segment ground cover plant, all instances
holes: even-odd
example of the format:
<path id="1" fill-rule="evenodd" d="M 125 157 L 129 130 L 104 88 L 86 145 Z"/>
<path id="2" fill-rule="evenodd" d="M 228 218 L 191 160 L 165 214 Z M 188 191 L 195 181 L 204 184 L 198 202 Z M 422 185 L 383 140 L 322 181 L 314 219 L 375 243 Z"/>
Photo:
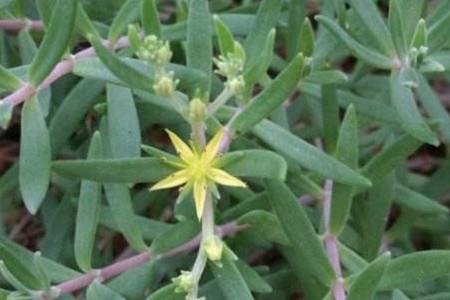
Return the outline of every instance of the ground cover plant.
<path id="1" fill-rule="evenodd" d="M 450 132 L 448 75 L 450 70 L 450 1 L 412 0 L 261 0 L 109 0 L 0 0 L 0 281 L 0 299 L 168 300 L 172 299 L 243 300 L 252 299 L 361 300 L 450 299 L 450 223 L 448 205 L 450 198 Z"/>

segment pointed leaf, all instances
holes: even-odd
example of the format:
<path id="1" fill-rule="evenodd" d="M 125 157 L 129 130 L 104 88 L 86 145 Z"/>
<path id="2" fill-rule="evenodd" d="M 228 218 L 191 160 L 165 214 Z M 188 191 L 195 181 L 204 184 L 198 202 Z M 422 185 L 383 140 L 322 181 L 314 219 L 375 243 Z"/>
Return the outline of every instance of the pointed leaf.
<path id="1" fill-rule="evenodd" d="M 25 102 L 22 112 L 21 129 L 21 142 L 19 166 L 19 180 L 21 193 L 25 204 L 30 213 L 35 214 L 40 206 L 45 197 L 50 180 L 50 165 L 51 153 L 49 135 L 46 124 L 41 112 L 36 98 L 31 98 Z"/>

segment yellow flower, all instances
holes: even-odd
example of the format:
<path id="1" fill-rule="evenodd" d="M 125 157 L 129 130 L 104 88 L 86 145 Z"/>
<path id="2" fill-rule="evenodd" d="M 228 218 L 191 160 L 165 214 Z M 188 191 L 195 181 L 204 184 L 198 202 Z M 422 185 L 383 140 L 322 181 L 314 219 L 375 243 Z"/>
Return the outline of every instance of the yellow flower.
<path id="1" fill-rule="evenodd" d="M 219 159 L 218 154 L 222 138 L 224 134 L 223 129 L 220 129 L 208 144 L 202 152 L 194 147 L 191 148 L 187 145 L 173 132 L 166 130 L 172 143 L 173 144 L 180 159 L 176 165 L 179 170 L 168 176 L 152 186 L 150 190 L 166 189 L 182 185 L 193 188 L 193 194 L 195 202 L 197 216 L 201 220 L 208 185 L 217 183 L 223 185 L 237 187 L 246 187 L 246 184 L 237 178 L 222 170 L 217 167 Z"/>

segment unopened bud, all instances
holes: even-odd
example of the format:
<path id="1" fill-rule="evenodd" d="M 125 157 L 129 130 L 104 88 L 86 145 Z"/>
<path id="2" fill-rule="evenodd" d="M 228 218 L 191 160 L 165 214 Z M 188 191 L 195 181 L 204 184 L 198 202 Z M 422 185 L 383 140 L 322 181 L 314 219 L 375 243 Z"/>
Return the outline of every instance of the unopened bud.
<path id="1" fill-rule="evenodd" d="M 201 99 L 197 97 L 190 101 L 189 112 L 189 116 L 190 120 L 197 123 L 200 122 L 204 121 L 206 114 L 206 109 L 205 105 Z"/>
<path id="2" fill-rule="evenodd" d="M 160 76 L 157 80 L 153 87 L 154 90 L 157 95 L 165 97 L 171 97 L 174 93 L 176 89 L 178 82 L 178 80 L 174 80 L 174 74 L 172 73 L 168 73 L 170 74 L 165 74 Z"/>
<path id="3" fill-rule="evenodd" d="M 234 94 L 238 94 L 242 93 L 245 88 L 245 81 L 242 75 L 240 76 L 234 77 L 229 79 L 225 84 L 228 89 Z"/>
<path id="4" fill-rule="evenodd" d="M 219 262 L 222 258 L 222 256 L 224 248 L 224 244 L 220 238 L 216 236 L 212 236 L 208 238 L 203 242 L 203 246 L 208 259 L 214 262 Z"/>
<path id="5" fill-rule="evenodd" d="M 148 62 L 149 63 L 159 67 L 162 67 L 168 63 L 169 63 L 172 57 L 172 51 L 170 50 L 170 46 L 167 41 L 163 41 L 159 39 L 154 35 L 150 35 L 145 37 L 140 46 L 140 47 L 136 53 L 138 57 Z"/>
<path id="6" fill-rule="evenodd" d="M 189 271 L 181 271 L 181 274 L 177 277 L 172 279 L 172 282 L 176 284 L 175 292 L 178 293 L 188 293 L 194 288 L 196 284 L 191 272 Z"/>

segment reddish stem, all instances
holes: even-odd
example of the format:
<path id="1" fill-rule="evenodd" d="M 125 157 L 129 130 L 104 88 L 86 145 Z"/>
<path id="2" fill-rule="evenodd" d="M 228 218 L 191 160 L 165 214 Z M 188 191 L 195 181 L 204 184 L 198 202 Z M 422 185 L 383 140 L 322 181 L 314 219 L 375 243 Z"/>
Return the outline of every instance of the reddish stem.
<path id="1" fill-rule="evenodd" d="M 338 241 L 335 235 L 332 234 L 330 228 L 331 213 L 332 201 L 332 197 L 333 181 L 328 179 L 325 182 L 323 194 L 324 194 L 323 203 L 323 217 L 325 228 L 325 233 L 324 242 L 327 254 L 333 269 L 336 275 L 337 279 L 333 285 L 332 290 L 335 300 L 346 300 L 345 289 L 343 284 L 341 267 L 339 254 L 338 249 Z"/>
<path id="2" fill-rule="evenodd" d="M 62 283 L 54 287 L 57 292 L 58 290 L 58 296 L 74 292 L 84 288 L 91 284 L 95 279 L 106 280 L 136 267 L 145 264 L 155 255 L 149 250 L 149 251 L 142 253 L 112 264 L 104 268 L 93 271 Z M 156 258 L 162 258 L 175 256 L 179 254 L 189 252 L 195 249 L 199 246 L 201 239 L 201 235 L 199 234 L 191 240 L 173 249 L 167 251 L 155 257 Z M 219 235 L 224 236 L 231 236 L 247 227 L 244 225 L 240 225 L 233 221 L 220 226 L 216 228 Z"/>
<path id="3" fill-rule="evenodd" d="M 0 102 L 8 102 L 14 106 L 18 105 L 35 94 L 39 90 L 48 87 L 52 83 L 63 76 L 69 73 L 73 70 L 75 62 L 79 60 L 87 58 L 96 56 L 95 50 L 93 47 L 89 47 L 59 62 L 45 79 L 38 87 L 34 87 L 29 83 L 24 83 L 21 87 L 11 94 L 0 100 Z M 115 43 L 114 48 L 115 50 L 124 48 L 128 46 L 129 42 L 127 37 L 122 37 Z M 107 47 L 111 45 L 110 41 L 105 40 L 101 43 Z"/>
<path id="4" fill-rule="evenodd" d="M 41 31 L 45 28 L 44 27 L 43 23 L 40 21 L 35 21 L 26 19 L 24 20 L 20 20 L 16 19 L 18 20 L 0 20 L 0 29 L 4 30 L 13 31 L 19 31 L 25 28 L 28 28 L 35 31 Z"/>

